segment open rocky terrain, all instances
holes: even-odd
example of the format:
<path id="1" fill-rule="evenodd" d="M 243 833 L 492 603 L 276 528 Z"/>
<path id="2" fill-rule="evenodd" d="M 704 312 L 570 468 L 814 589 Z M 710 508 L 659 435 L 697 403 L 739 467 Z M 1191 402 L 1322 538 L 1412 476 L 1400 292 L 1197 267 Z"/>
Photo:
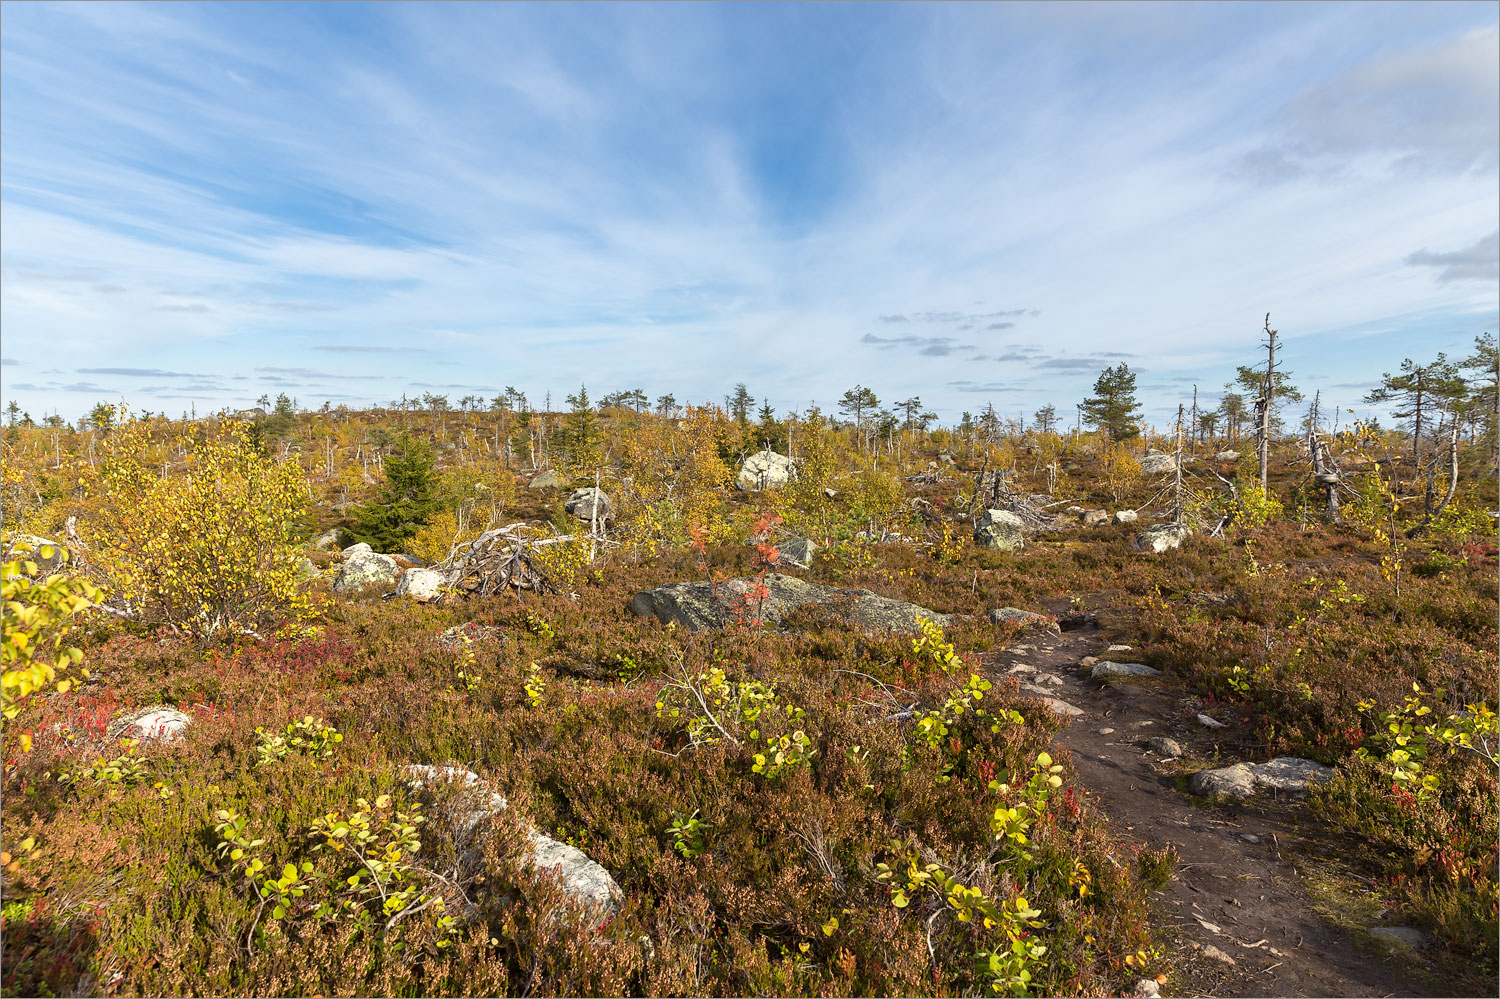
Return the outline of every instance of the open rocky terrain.
<path id="1" fill-rule="evenodd" d="M 1484 510 L 1397 543 L 1353 503 L 1338 526 L 1285 508 L 1304 495 L 1305 460 L 1289 448 L 1273 471 L 1278 510 L 1200 505 L 1174 519 L 1160 451 L 1145 453 L 1122 482 L 1113 445 L 1051 437 L 1045 454 L 934 436 L 879 454 L 826 430 L 794 461 L 767 450 L 714 474 L 672 540 L 641 465 L 600 476 L 497 466 L 455 447 L 438 472 L 474 495 L 467 475 L 504 497 L 488 531 L 449 522 L 443 543 L 389 551 L 347 536 L 358 524 L 335 471 L 316 477 L 283 562 L 296 578 L 271 616 L 198 631 L 131 584 L 134 561 L 111 542 L 111 480 L 35 510 L 31 538 L 8 536 L 18 580 L 89 578 L 106 587 L 65 635 L 89 671 L 20 698 L 4 735 L 6 994 L 730 994 L 1493 995 L 1495 959 L 1495 533 Z M 56 470 L 14 437 L 5 458 L 42 490 Z M 1235 481 L 1237 454 L 1185 456 L 1198 481 Z M 646 431 L 620 418 L 613 447 L 625 454 Z M 224 575 L 162 556 L 148 571 Z M 670 473 L 681 483 L 696 473 L 690 444 Z M 170 446 L 161 425 L 140 446 Z M 130 508 L 147 517 L 156 492 Z"/>

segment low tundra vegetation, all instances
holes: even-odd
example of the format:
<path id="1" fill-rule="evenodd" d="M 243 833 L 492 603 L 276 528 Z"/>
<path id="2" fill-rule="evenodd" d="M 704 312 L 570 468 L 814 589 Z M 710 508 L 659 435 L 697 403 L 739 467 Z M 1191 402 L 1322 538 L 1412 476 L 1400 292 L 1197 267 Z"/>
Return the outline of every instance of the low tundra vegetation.
<path id="1" fill-rule="evenodd" d="M 1462 494 L 1417 535 L 1384 480 L 1367 486 L 1340 525 L 1307 515 L 1299 471 L 1282 461 L 1265 494 L 1243 472 L 1224 539 L 1197 536 L 1159 557 L 1132 550 L 1133 525 L 1075 526 L 1033 536 L 1021 552 L 975 548 L 969 519 L 977 476 L 990 469 L 1083 506 L 1145 506 L 1162 485 L 1140 471 L 1140 441 L 891 431 L 883 444 L 815 419 L 777 424 L 803 461 L 786 489 L 744 495 L 725 488 L 760 427 L 703 408 L 673 420 L 627 411 L 558 422 L 560 486 L 519 488 L 513 458 L 541 439 L 547 414 L 506 414 L 494 429 L 462 416 L 421 429 L 448 460 L 421 494 L 432 516 L 402 536 L 436 557 L 489 524 L 527 521 L 538 534 L 581 530 L 561 509 L 570 488 L 600 479 L 616 505 L 607 537 L 546 546 L 556 590 L 432 603 L 331 594 L 319 533 L 377 521 L 331 507 L 381 495 L 364 464 L 379 420 L 317 414 L 277 431 L 118 421 L 104 461 L 83 437 L 45 451 L 43 430 L 8 435 L 4 462 L 27 532 L 55 538 L 78 516 L 83 563 L 53 574 L 6 564 L 2 989 L 8 994 L 878 994 L 1105 995 L 1174 974 L 1148 900 L 1171 876 L 1172 854 L 1122 847 L 1051 740 L 1058 720 L 987 663 L 1020 629 L 984 618 L 996 606 L 1091 615 L 1189 697 L 1229 722 L 1243 758 L 1293 753 L 1335 765 L 1337 778 L 1308 802 L 1304 819 L 1341 840 L 1384 904 L 1440 941 L 1455 980 L 1494 969 L 1496 928 L 1496 543 L 1477 491 Z M 722 631 L 691 632 L 628 614 L 632 594 L 665 583 L 786 572 L 777 545 L 794 532 L 818 542 L 805 578 L 904 599 L 953 618 L 909 635 L 860 631 L 828 607 L 802 608 L 775 630 L 760 625 L 755 589 Z M 529 866 L 532 830 L 583 850 L 619 883 L 619 907 L 602 920 L 572 912 L 563 885 Z M 508 801 L 484 818 L 478 854 L 465 855 L 466 820 L 402 778 L 407 764 L 462 766 Z M 109 539 L 131 489 L 149 501 L 151 523 L 192 543 L 123 546 Z M 181 739 L 132 741 L 116 720 L 149 705 L 173 705 L 193 717 Z M 240 554 L 223 572 L 193 531 L 222 532 Z"/>

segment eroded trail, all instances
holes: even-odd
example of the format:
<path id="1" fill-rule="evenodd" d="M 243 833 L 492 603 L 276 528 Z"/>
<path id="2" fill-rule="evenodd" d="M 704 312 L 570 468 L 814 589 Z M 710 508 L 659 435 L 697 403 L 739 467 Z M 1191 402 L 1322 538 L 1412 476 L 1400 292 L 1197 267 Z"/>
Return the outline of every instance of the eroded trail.
<path id="1" fill-rule="evenodd" d="M 1188 757 L 1212 757 L 1216 749 L 1214 735 L 1198 723 L 1193 702 L 1180 699 L 1159 679 L 1100 682 L 1079 669 L 1080 659 L 1105 653 L 1109 648 L 1096 623 L 1059 634 L 1035 632 L 986 657 L 985 667 L 996 677 L 1014 677 L 1024 695 L 1053 697 L 1081 711 L 1058 733 L 1057 742 L 1070 751 L 1087 799 L 1109 817 L 1112 830 L 1126 843 L 1175 848 L 1180 858 L 1171 883 L 1156 894 L 1154 917 L 1172 947 L 1171 959 L 1180 976 L 1173 987 L 1184 994 L 1219 996 L 1407 996 L 1435 994 L 1391 958 L 1364 948 L 1347 932 L 1327 923 L 1315 910 L 1291 861 L 1308 848 L 1294 821 L 1295 800 L 1255 799 L 1243 806 L 1203 807 L 1179 790 L 1178 764 L 1146 744 L 1157 735 L 1179 741 Z"/>

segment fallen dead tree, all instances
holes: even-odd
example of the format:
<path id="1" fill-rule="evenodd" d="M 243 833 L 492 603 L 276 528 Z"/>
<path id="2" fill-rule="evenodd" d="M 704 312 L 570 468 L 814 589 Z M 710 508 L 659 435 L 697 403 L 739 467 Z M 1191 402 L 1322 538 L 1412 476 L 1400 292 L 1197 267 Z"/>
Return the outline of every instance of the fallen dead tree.
<path id="1" fill-rule="evenodd" d="M 1001 471 L 984 468 L 976 477 L 974 496 L 970 503 L 971 515 L 975 509 L 996 509 L 1008 511 L 1020 518 L 1027 531 L 1047 531 L 1059 529 L 1059 525 L 1052 516 L 1044 512 L 1047 506 L 1059 505 L 1044 494 L 1022 494 L 1010 489 L 1009 476 Z"/>
<path id="2" fill-rule="evenodd" d="M 547 571 L 545 560 L 537 556 L 545 548 L 578 540 L 579 534 L 540 538 L 532 533 L 535 529 L 522 522 L 485 531 L 473 541 L 455 546 L 448 558 L 432 568 L 444 574 L 446 585 L 462 593 L 483 596 L 495 594 L 508 589 L 549 593 L 558 592 L 560 588 Z"/>

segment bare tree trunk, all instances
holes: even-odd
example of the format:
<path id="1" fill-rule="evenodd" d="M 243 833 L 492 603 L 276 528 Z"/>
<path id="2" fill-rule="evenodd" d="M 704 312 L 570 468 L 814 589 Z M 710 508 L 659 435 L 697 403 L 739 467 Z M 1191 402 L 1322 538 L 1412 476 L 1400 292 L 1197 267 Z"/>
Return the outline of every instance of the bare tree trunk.
<path id="1" fill-rule="evenodd" d="M 1314 430 L 1309 428 L 1308 441 L 1310 456 L 1313 464 L 1315 481 L 1325 489 L 1330 520 L 1334 523 L 1341 522 L 1341 514 L 1338 492 L 1340 477 L 1338 470 L 1331 465 L 1331 459 L 1324 450 L 1323 442 L 1318 439 Z"/>
<path id="2" fill-rule="evenodd" d="M 1190 434 L 1193 434 L 1193 454 L 1196 455 L 1198 442 L 1198 420 L 1197 387 L 1194 383 L 1193 390 L 1193 396 L 1191 416 L 1189 427 Z"/>
<path id="3" fill-rule="evenodd" d="M 1450 429 L 1448 453 L 1449 480 L 1444 499 L 1434 507 L 1432 501 L 1437 460 L 1435 456 L 1429 474 L 1425 503 L 1426 509 L 1423 521 L 1406 532 L 1408 537 L 1414 537 L 1423 532 L 1438 515 L 1450 504 L 1456 493 L 1459 478 L 1458 451 L 1459 428 L 1456 421 Z"/>
<path id="4" fill-rule="evenodd" d="M 1259 415 L 1258 452 L 1260 486 L 1264 493 L 1268 488 L 1268 458 L 1270 418 L 1275 392 L 1275 356 L 1277 331 L 1269 328 L 1269 312 L 1265 320 L 1265 331 L 1267 335 L 1268 358 L 1265 383 L 1262 397 L 1259 403 Z"/>
<path id="5" fill-rule="evenodd" d="M 1174 524 L 1181 525 L 1183 521 L 1182 480 L 1183 442 L 1182 438 L 1183 422 L 1183 406 L 1179 403 L 1176 425 L 1176 443 L 1174 459 L 1175 470 L 1174 491 L 1174 505 L 1173 518 Z"/>

